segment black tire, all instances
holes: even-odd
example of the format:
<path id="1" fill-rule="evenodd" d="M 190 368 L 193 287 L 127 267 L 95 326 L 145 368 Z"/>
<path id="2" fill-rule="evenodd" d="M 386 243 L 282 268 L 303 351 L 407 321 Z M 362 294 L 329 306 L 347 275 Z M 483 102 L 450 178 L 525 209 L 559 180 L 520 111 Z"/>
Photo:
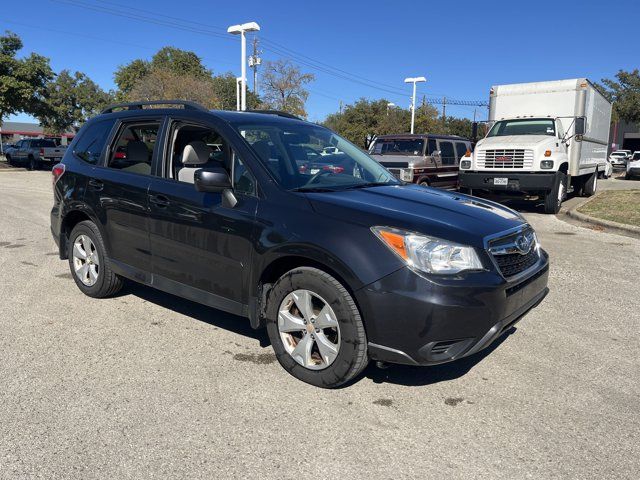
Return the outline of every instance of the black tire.
<path id="1" fill-rule="evenodd" d="M 546 194 L 544 198 L 544 211 L 548 214 L 556 214 L 560 211 L 566 191 L 567 181 L 567 175 L 562 172 L 557 172 L 551 191 Z M 563 194 L 559 194 L 561 190 Z"/>
<path id="2" fill-rule="evenodd" d="M 598 172 L 596 171 L 587 178 L 584 184 L 583 193 L 584 197 L 591 197 L 596 193 L 597 189 Z"/>
<path id="3" fill-rule="evenodd" d="M 355 378 L 369 364 L 366 333 L 357 307 L 352 297 L 342 284 L 330 275 L 318 269 L 310 267 L 299 267 L 284 274 L 274 285 L 268 296 L 266 312 L 267 316 L 267 331 L 274 350 L 280 364 L 293 376 L 307 383 L 324 388 L 335 388 Z M 333 310 L 338 320 L 340 331 L 340 346 L 337 357 L 329 366 L 321 370 L 311 370 L 298 363 L 285 349 L 278 328 L 278 310 L 285 297 L 297 289 L 306 289 L 322 297 Z"/>
<path id="4" fill-rule="evenodd" d="M 427 187 L 431 186 L 427 178 L 421 178 L 417 183 L 422 186 Z"/>
<path id="5" fill-rule="evenodd" d="M 118 292 L 122 288 L 123 284 L 122 278 L 117 275 L 112 271 L 109 259 L 106 254 L 106 249 L 101 235 L 96 225 L 92 222 L 87 220 L 78 223 L 73 229 L 70 235 L 68 243 L 68 255 L 71 274 L 78 288 L 85 294 L 91 297 L 98 298 L 103 298 L 111 296 Z M 96 283 L 91 286 L 85 285 L 76 274 L 73 262 L 73 251 L 75 239 L 81 235 L 85 235 L 89 237 L 94 245 L 99 258 L 100 266 Z"/>
<path id="6" fill-rule="evenodd" d="M 632 178 L 632 176 L 628 173 L 625 174 L 625 179 L 627 180 L 631 180 Z"/>

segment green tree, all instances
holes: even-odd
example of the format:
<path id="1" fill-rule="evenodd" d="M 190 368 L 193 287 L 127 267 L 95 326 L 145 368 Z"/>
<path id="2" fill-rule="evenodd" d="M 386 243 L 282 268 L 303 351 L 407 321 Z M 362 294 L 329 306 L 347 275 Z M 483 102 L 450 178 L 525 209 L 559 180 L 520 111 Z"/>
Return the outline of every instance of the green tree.
<path id="1" fill-rule="evenodd" d="M 615 75 L 616 79 L 602 79 L 602 85 L 597 85 L 601 91 L 609 100 L 613 102 L 614 115 L 628 123 L 640 123 L 640 73 L 638 69 L 629 72 L 621 70 Z"/>
<path id="2" fill-rule="evenodd" d="M 4 36 L 0 36 L 0 122 L 9 115 L 20 112 L 37 115 L 43 107 L 43 98 L 47 82 L 54 76 L 46 57 L 33 53 L 22 59 L 15 58 L 18 52 L 23 46 L 21 39 L 16 34 L 7 31 Z"/>
<path id="3" fill-rule="evenodd" d="M 120 66 L 116 71 L 114 75 L 114 79 L 118 89 L 117 96 L 119 101 L 124 101 L 136 84 L 150 72 L 150 65 L 148 61 L 140 59 L 136 59 L 129 63 L 130 64 Z"/>
<path id="4" fill-rule="evenodd" d="M 279 60 L 271 62 L 265 62 L 263 66 L 262 85 L 264 103 L 269 108 L 284 111 L 302 117 L 306 118 L 307 114 L 305 106 L 309 93 L 304 87 L 315 79 L 314 75 L 309 73 L 302 73 L 299 68 L 288 60 Z"/>
<path id="5" fill-rule="evenodd" d="M 229 72 L 224 74 L 218 75 L 212 77 L 214 97 L 214 104 L 212 108 L 223 110 L 235 110 L 237 106 L 236 93 L 236 77 L 231 73 Z M 251 91 L 247 89 L 247 109 L 257 109 L 262 106 L 260 98 Z"/>
<path id="6" fill-rule="evenodd" d="M 37 116 L 46 131 L 57 134 L 66 132 L 72 128 L 78 129 L 88 118 L 97 114 L 107 105 L 113 101 L 112 95 L 104 91 L 94 82 L 84 74 L 76 71 L 73 75 L 67 70 L 62 70 L 55 79 L 47 84 L 43 109 Z"/>

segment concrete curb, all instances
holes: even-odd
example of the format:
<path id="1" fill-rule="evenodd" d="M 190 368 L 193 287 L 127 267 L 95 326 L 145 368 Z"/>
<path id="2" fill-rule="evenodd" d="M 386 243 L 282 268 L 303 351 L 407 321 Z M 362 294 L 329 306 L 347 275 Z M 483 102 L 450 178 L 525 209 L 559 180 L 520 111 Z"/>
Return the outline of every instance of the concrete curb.
<path id="1" fill-rule="evenodd" d="M 608 220 L 600 219 L 578 212 L 577 209 L 598 198 L 603 192 L 602 190 L 592 197 L 568 210 L 565 214 L 569 217 L 582 222 L 603 227 L 609 229 L 618 231 L 636 237 L 640 237 L 640 227 L 620 223 Z"/>

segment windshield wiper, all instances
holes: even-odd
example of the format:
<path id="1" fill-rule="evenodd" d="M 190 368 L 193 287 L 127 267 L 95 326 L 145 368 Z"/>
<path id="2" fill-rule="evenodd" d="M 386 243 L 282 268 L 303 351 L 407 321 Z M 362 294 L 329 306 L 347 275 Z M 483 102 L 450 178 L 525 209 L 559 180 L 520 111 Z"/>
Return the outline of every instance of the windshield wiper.
<path id="1" fill-rule="evenodd" d="M 317 192 L 335 192 L 336 190 L 332 188 L 324 187 L 306 187 L 302 186 L 302 187 L 295 188 L 290 190 L 290 191 L 295 192 L 312 192 L 310 193 Z"/>
<path id="2" fill-rule="evenodd" d="M 395 185 L 395 183 L 383 182 L 365 182 L 367 183 L 356 184 L 345 187 L 344 186 L 344 190 L 351 189 L 365 188 L 378 186 L 389 185 Z"/>

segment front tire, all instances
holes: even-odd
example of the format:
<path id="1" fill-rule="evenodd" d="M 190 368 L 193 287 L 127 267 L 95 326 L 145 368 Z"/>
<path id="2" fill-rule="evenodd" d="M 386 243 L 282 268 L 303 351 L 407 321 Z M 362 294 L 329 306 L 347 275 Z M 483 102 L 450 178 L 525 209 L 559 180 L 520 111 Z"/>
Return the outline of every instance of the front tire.
<path id="1" fill-rule="evenodd" d="M 78 288 L 85 294 L 91 297 L 100 298 L 112 296 L 122 288 L 123 283 L 121 278 L 112 271 L 101 234 L 96 225 L 90 221 L 82 221 L 75 226 L 70 235 L 68 245 L 68 256 L 71 273 Z"/>
<path id="2" fill-rule="evenodd" d="M 583 191 L 583 195 L 587 197 L 591 197 L 596 193 L 597 189 L 598 172 L 596 171 L 588 177 L 584 185 Z"/>
<path id="3" fill-rule="evenodd" d="M 330 275 L 318 269 L 310 267 L 300 267 L 286 273 L 275 283 L 268 296 L 267 305 L 267 331 L 279 363 L 293 376 L 307 383 L 324 388 L 335 388 L 355 378 L 368 364 L 366 333 L 357 307 L 352 297 L 342 284 Z"/>
<path id="4" fill-rule="evenodd" d="M 562 172 L 557 172 L 552 190 L 545 195 L 544 206 L 545 213 L 552 214 L 557 214 L 560 210 L 566 193 L 567 175 Z"/>

